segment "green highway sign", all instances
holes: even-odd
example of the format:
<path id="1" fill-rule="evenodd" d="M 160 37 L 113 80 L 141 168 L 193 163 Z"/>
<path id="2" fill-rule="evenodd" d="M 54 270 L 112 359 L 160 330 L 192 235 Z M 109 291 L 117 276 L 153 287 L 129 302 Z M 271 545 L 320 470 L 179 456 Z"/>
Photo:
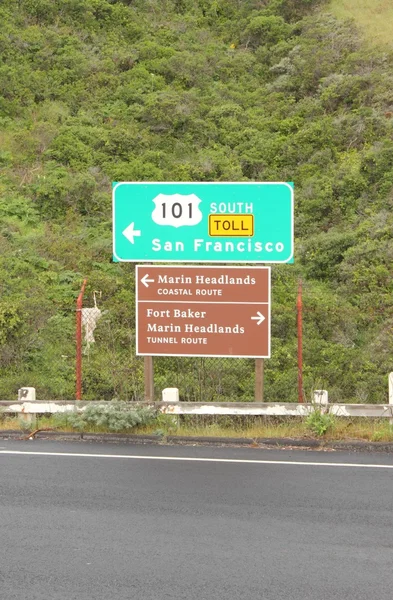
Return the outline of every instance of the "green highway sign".
<path id="1" fill-rule="evenodd" d="M 115 262 L 242 263 L 293 263 L 294 245 L 294 192 L 292 183 L 279 182 L 243 183 L 142 183 L 121 182 L 113 184 L 113 258 Z"/>

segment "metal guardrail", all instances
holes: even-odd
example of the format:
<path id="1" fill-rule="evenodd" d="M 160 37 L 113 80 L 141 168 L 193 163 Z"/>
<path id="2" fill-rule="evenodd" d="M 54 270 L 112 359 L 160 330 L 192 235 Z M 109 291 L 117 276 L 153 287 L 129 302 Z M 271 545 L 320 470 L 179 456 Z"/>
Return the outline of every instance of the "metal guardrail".
<path id="1" fill-rule="evenodd" d="M 176 415 L 218 415 L 273 416 L 289 417 L 294 416 L 300 417 L 308 415 L 319 408 L 324 412 L 341 417 L 393 418 L 393 404 L 329 404 L 321 406 L 314 403 L 247 403 L 239 402 L 220 403 L 210 402 L 206 403 L 200 402 L 156 402 L 152 403 L 144 402 L 127 402 L 128 407 L 145 405 L 153 406 L 160 409 L 162 413 Z M 61 413 L 69 411 L 83 411 L 86 406 L 94 404 L 106 405 L 106 402 L 62 401 L 36 401 L 32 402 L 10 401 L 0 401 L 0 412 L 24 415 L 50 414 Z"/>

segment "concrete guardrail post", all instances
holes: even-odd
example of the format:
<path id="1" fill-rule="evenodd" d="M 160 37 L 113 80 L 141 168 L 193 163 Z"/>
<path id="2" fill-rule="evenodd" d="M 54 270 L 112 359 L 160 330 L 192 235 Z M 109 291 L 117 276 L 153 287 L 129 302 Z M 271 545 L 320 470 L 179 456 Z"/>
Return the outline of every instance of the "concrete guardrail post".
<path id="1" fill-rule="evenodd" d="M 178 388 L 165 388 L 162 392 L 162 401 L 165 402 L 172 403 L 179 402 L 179 392 Z M 180 421 L 180 417 L 178 416 L 173 415 L 172 419 L 173 421 L 173 425 L 178 426 Z M 170 412 L 166 408 L 163 410 L 164 414 L 170 414 Z"/>
<path id="2" fill-rule="evenodd" d="M 314 393 L 314 403 L 319 406 L 322 413 L 326 413 L 328 409 L 328 391 L 326 390 L 315 390 Z"/>
<path id="3" fill-rule="evenodd" d="M 179 402 L 179 390 L 176 388 L 167 388 L 162 391 L 162 401 L 165 402 Z"/>
<path id="4" fill-rule="evenodd" d="M 36 402 L 36 389 L 33 387 L 23 387 L 18 390 L 18 401 L 23 403 L 32 402 Z M 20 419 L 26 423 L 30 424 L 35 423 L 36 415 L 32 413 L 27 412 L 23 412 L 23 407 L 20 415 Z"/>

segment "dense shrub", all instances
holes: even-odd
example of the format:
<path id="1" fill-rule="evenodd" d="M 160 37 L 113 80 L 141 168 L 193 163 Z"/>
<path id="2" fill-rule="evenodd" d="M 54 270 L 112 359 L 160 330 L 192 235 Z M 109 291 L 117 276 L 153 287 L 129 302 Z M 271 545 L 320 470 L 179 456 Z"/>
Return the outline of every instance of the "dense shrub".
<path id="1" fill-rule="evenodd" d="M 68 426 L 82 431 L 96 429 L 111 432 L 128 432 L 139 427 L 151 424 L 157 419 L 157 410 L 147 407 L 133 407 L 132 409 L 123 402 L 111 402 L 104 405 L 89 405 L 81 412 L 69 412 L 61 414 L 54 418 L 55 426 Z"/>

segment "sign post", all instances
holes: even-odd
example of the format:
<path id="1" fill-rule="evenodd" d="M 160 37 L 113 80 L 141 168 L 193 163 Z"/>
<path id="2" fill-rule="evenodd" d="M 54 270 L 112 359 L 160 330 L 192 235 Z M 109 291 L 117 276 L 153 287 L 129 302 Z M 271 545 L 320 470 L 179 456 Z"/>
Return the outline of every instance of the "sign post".
<path id="1" fill-rule="evenodd" d="M 293 263 L 294 244 L 293 239 L 293 185 L 285 182 L 249 183 L 124 183 L 113 183 L 113 257 L 116 262 L 213 263 Z"/>
<path id="2" fill-rule="evenodd" d="M 265 358 L 270 357 L 270 267 L 186 266 L 149 266 L 136 266 L 137 294 L 137 339 L 136 351 L 137 355 L 152 356 L 183 356 Z"/>
<path id="3" fill-rule="evenodd" d="M 257 358 L 255 361 L 255 393 L 254 398 L 255 402 L 263 402 L 264 394 L 264 359 Z"/>
<path id="4" fill-rule="evenodd" d="M 150 402 L 154 401 L 154 373 L 153 356 L 144 356 L 144 370 L 145 392 L 145 401 Z"/>

